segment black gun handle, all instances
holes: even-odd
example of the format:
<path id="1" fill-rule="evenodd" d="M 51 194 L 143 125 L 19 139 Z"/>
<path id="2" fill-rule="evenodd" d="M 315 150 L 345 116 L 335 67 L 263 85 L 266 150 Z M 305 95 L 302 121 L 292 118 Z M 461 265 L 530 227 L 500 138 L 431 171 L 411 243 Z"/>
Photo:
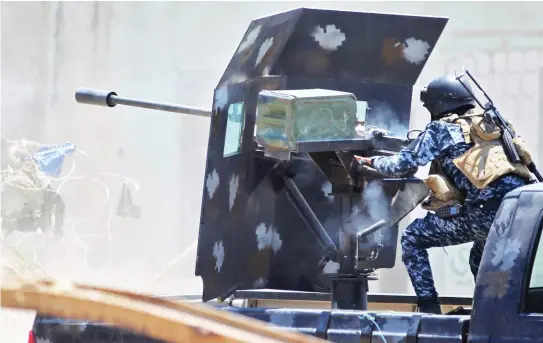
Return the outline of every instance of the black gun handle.
<path id="1" fill-rule="evenodd" d="M 532 162 L 527 166 L 530 172 L 534 174 L 539 182 L 543 182 L 543 177 L 538 170 L 535 164 L 535 163 Z"/>
<path id="2" fill-rule="evenodd" d="M 503 130 L 502 136 L 504 152 L 512 163 L 521 163 L 521 159 L 515 146 L 513 142 L 513 138 L 511 134 L 508 130 Z"/>

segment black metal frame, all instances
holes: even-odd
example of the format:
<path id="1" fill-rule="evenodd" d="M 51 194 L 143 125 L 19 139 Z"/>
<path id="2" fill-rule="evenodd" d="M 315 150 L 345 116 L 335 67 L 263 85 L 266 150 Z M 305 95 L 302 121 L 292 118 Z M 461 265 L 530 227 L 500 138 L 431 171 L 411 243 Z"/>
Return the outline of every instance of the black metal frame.
<path id="1" fill-rule="evenodd" d="M 299 301 L 319 301 L 323 302 L 330 301 L 331 297 L 331 293 L 325 292 L 308 292 L 288 291 L 269 289 L 249 289 L 247 290 L 238 290 L 233 294 L 234 299 L 274 300 Z M 417 305 L 417 296 L 411 295 L 388 293 L 368 293 L 368 303 L 409 304 Z M 441 296 L 440 301 L 441 305 L 453 305 L 472 306 L 473 297 L 455 296 Z M 178 300 L 174 295 L 171 300 Z"/>

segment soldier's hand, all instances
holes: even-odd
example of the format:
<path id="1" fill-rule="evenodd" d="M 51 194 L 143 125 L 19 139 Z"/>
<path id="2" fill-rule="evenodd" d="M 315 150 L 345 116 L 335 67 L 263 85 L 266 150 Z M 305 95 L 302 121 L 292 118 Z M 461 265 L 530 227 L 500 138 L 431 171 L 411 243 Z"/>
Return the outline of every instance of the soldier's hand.
<path id="1" fill-rule="evenodd" d="M 369 166 L 371 166 L 371 158 L 361 157 L 363 156 L 354 155 L 355 160 L 360 164 L 365 164 Z"/>

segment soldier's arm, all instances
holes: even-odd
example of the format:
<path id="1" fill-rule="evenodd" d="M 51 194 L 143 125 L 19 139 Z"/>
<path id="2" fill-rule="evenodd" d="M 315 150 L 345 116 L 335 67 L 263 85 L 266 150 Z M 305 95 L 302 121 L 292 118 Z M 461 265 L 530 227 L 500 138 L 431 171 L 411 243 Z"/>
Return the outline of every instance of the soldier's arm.
<path id="1" fill-rule="evenodd" d="M 384 156 L 374 157 L 370 166 L 382 173 L 394 177 L 402 177 L 415 173 L 419 166 L 423 166 L 434 160 L 445 150 L 451 146 L 464 141 L 461 132 L 460 127 L 455 125 L 447 125 L 446 123 L 438 121 L 433 121 L 427 126 L 425 131 L 414 141 L 410 145 L 403 149 L 398 154 L 391 156 Z"/>

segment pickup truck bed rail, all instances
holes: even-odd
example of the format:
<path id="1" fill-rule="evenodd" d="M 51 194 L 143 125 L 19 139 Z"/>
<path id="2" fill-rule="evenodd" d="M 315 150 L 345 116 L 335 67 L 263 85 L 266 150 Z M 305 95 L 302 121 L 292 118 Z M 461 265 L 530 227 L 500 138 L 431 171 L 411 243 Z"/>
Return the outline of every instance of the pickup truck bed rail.
<path id="1" fill-rule="evenodd" d="M 236 307 L 259 308 L 287 308 L 310 309 L 330 309 L 330 293 L 318 292 L 307 292 L 267 289 L 256 289 L 252 290 L 237 290 L 230 301 L 219 302 L 215 299 L 207 303 L 211 305 L 221 307 L 227 306 Z M 390 311 L 413 312 L 416 308 L 416 296 L 390 293 L 368 293 L 368 306 L 369 310 L 378 311 Z M 471 307 L 473 298 L 464 296 L 447 296 L 439 298 L 444 312 L 448 312 L 460 307 Z M 176 301 L 201 302 L 201 295 L 197 294 L 190 295 L 170 295 L 158 296 L 161 298 Z"/>

